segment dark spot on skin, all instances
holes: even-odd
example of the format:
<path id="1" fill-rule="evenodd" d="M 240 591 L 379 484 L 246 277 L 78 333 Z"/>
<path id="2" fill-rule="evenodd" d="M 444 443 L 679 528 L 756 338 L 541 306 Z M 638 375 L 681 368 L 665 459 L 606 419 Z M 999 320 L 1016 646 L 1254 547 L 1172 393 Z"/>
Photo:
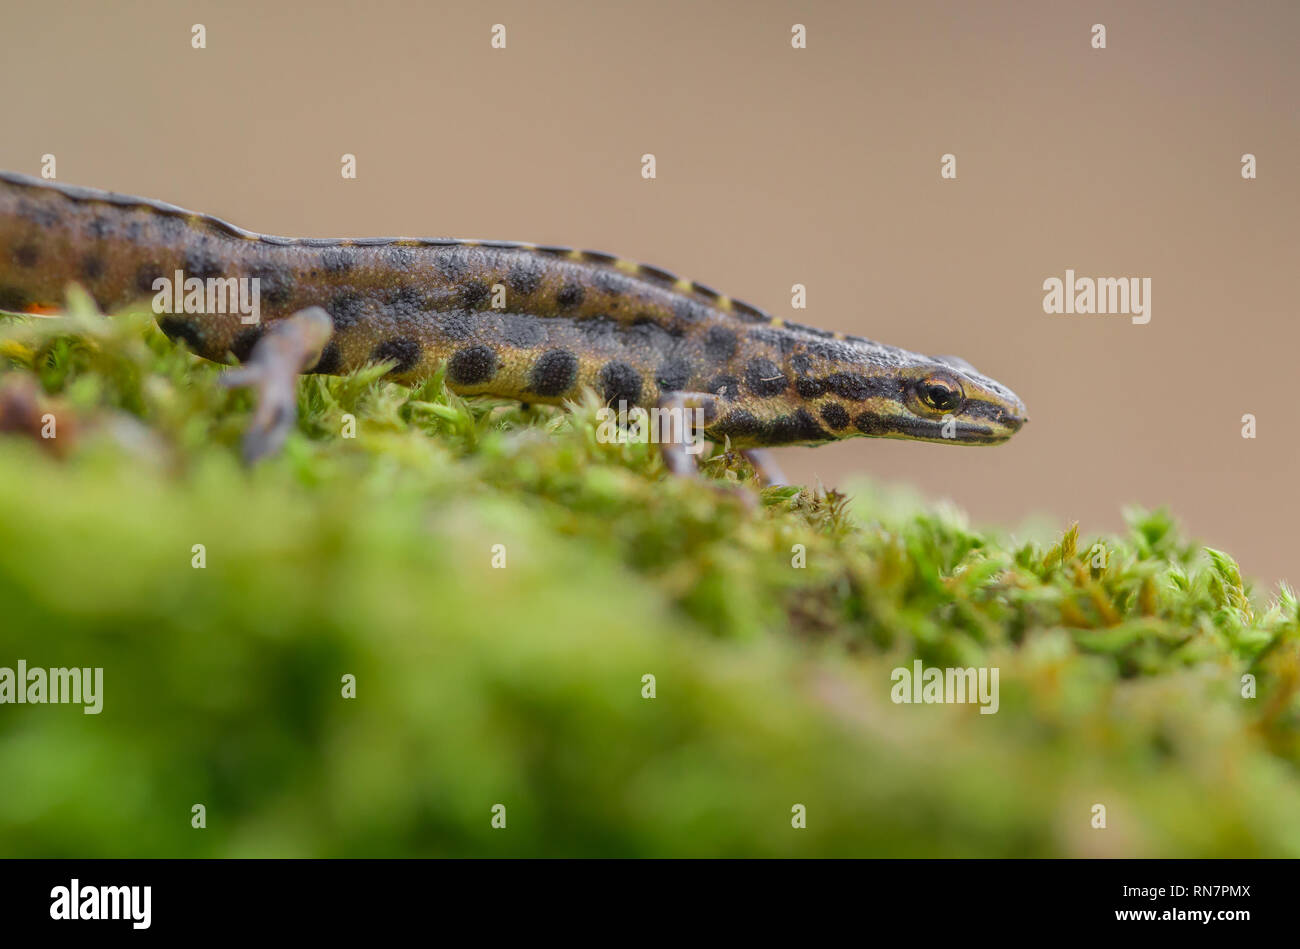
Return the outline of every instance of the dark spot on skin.
<path id="1" fill-rule="evenodd" d="M 796 390 L 802 398 L 813 399 L 821 395 L 826 390 L 823 382 L 811 375 L 813 368 L 812 359 L 805 353 L 798 353 L 792 357 L 789 364 L 792 371 L 795 375 L 795 382 Z"/>
<path id="2" fill-rule="evenodd" d="M 23 291 L 14 287 L 0 286 L 0 310 L 4 310 L 23 313 L 29 302 L 27 294 Z"/>
<path id="3" fill-rule="evenodd" d="M 420 288 L 412 286 L 403 286 L 389 289 L 385 295 L 385 305 L 391 309 L 391 315 L 399 319 L 405 318 L 409 319 L 418 315 L 428 308 L 426 297 L 424 293 Z"/>
<path id="4" fill-rule="evenodd" d="M 263 326 L 256 326 L 242 331 L 236 335 L 230 345 L 230 350 L 241 363 L 246 362 L 250 356 L 255 345 L 262 336 L 265 330 Z"/>
<path id="5" fill-rule="evenodd" d="M 841 429 L 847 427 L 850 420 L 847 412 L 843 407 L 836 403 L 826 403 L 821 410 L 821 414 L 824 421 L 834 429 Z"/>
<path id="6" fill-rule="evenodd" d="M 638 404 L 642 388 L 642 378 L 635 368 L 623 362 L 615 361 L 605 365 L 600 372 L 598 379 L 607 405 L 612 405 L 621 401 L 631 405 Z"/>
<path id="7" fill-rule="evenodd" d="M 500 319 L 501 323 L 500 335 L 503 342 L 514 347 L 527 348 L 539 345 L 545 338 L 545 329 L 537 317 L 524 314 L 503 314 Z"/>
<path id="8" fill-rule="evenodd" d="M 96 216 L 90 220 L 87 226 L 87 231 L 90 236 L 95 239 L 103 239 L 111 235 L 113 228 L 112 222 L 108 219 L 102 216 Z"/>
<path id="9" fill-rule="evenodd" d="M 745 373 L 745 381 L 750 391 L 761 397 L 768 397 L 778 395 L 785 391 L 788 385 L 787 378 L 777 365 L 768 359 L 758 358 L 749 361 Z"/>
<path id="10" fill-rule="evenodd" d="M 870 380 L 862 376 L 842 372 L 829 375 L 823 380 L 825 387 L 838 396 L 850 401 L 863 401 L 874 393 Z"/>
<path id="11" fill-rule="evenodd" d="M 365 300 L 356 294 L 347 293 L 337 295 L 324 306 L 331 317 L 336 330 L 343 330 L 355 324 L 362 318 L 365 308 Z"/>
<path id="12" fill-rule="evenodd" d="M 656 381 L 662 392 L 687 390 L 692 367 L 688 360 L 680 357 L 674 357 L 665 361 L 658 369 L 656 375 Z"/>
<path id="13" fill-rule="evenodd" d="M 738 342 L 735 332 L 722 326 L 711 326 L 704 336 L 704 347 L 706 358 L 715 363 L 722 363 L 731 359 L 735 354 Z"/>
<path id="14" fill-rule="evenodd" d="M 901 401 L 903 397 L 906 384 L 898 379 L 878 377 L 867 377 L 867 382 L 871 395 L 884 396 Z"/>
<path id="15" fill-rule="evenodd" d="M 335 374 L 340 371 L 342 363 L 341 351 L 336 343 L 330 342 L 323 348 L 319 361 L 307 372 L 317 374 Z"/>
<path id="16" fill-rule="evenodd" d="M 390 374 L 400 374 L 408 372 L 419 363 L 421 356 L 421 346 L 416 340 L 407 338 L 398 338 L 384 341 L 374 348 L 370 357 L 370 361 L 377 362 L 394 360 L 397 364 L 390 370 Z"/>
<path id="17" fill-rule="evenodd" d="M 154 282 L 163 276 L 161 267 L 155 264 L 145 264 L 138 269 L 136 277 L 136 289 L 142 293 L 157 293 L 153 286 Z"/>
<path id="18" fill-rule="evenodd" d="M 166 315 L 158 318 L 157 322 L 160 328 L 170 339 L 184 341 L 194 353 L 203 353 L 202 339 L 196 326 L 191 321 L 177 315 Z"/>
<path id="19" fill-rule="evenodd" d="M 289 304 L 293 297 L 294 290 L 292 280 L 286 276 L 282 269 L 274 266 L 263 266 L 251 270 L 249 276 L 258 279 L 259 300 L 272 307 L 283 307 Z"/>
<path id="20" fill-rule="evenodd" d="M 521 294 L 530 294 L 537 290 L 541 282 L 542 274 L 536 265 L 532 263 L 520 263 L 512 267 L 508 273 L 506 282 L 510 289 Z"/>
<path id="21" fill-rule="evenodd" d="M 796 379 L 796 390 L 801 397 L 807 399 L 813 399 L 821 395 L 825 390 L 825 386 L 821 381 L 811 377 L 800 377 Z"/>
<path id="22" fill-rule="evenodd" d="M 743 410 L 735 410 L 724 417 L 713 427 L 716 434 L 734 437 L 745 437 L 757 435 L 761 431 L 762 426 L 758 419 L 750 412 Z"/>
<path id="23" fill-rule="evenodd" d="M 321 256 L 321 266 L 328 273 L 338 274 L 350 271 L 353 267 L 353 261 L 350 254 L 346 250 L 339 248 L 324 250 Z"/>
<path id="24" fill-rule="evenodd" d="M 39 260 L 40 254 L 38 248 L 32 244 L 24 244 L 15 248 L 13 252 L 13 258 L 16 263 L 23 267 L 33 267 Z"/>
<path id="25" fill-rule="evenodd" d="M 426 295 L 420 287 L 407 285 L 397 288 L 392 294 L 393 305 L 414 309 L 422 309 L 426 307 Z"/>
<path id="26" fill-rule="evenodd" d="M 481 280 L 472 280 L 465 283 L 461 289 L 461 302 L 464 307 L 471 309 L 476 308 L 490 297 L 491 291 L 487 283 Z"/>
<path id="27" fill-rule="evenodd" d="M 736 376 L 726 375 L 720 375 L 715 377 L 708 383 L 707 389 L 711 394 L 721 397 L 729 401 L 733 401 L 739 397 L 739 381 Z"/>
<path id="28" fill-rule="evenodd" d="M 128 221 L 125 228 L 125 236 L 128 242 L 138 242 L 143 232 L 143 223 L 139 220 L 133 219 Z"/>
<path id="29" fill-rule="evenodd" d="M 186 278 L 197 277 L 205 280 L 209 278 L 222 276 L 224 272 L 221 260 L 216 254 L 204 247 L 196 247 L 186 252 L 183 263 L 183 268 Z"/>
<path id="30" fill-rule="evenodd" d="M 89 280 L 97 280 L 103 275 L 104 269 L 104 262 L 102 258 L 97 255 L 92 254 L 84 257 L 81 262 L 80 269 L 82 276 Z"/>
<path id="31" fill-rule="evenodd" d="M 903 383 L 893 379 L 882 378 L 846 373 L 835 373 L 826 377 L 823 381 L 827 390 L 831 391 L 845 399 L 859 401 L 875 396 L 885 396 L 898 400 L 902 399 Z"/>
<path id="32" fill-rule="evenodd" d="M 556 302 L 560 308 L 566 309 L 578 306 L 583 302 L 585 295 L 584 287 L 576 283 L 566 283 L 556 295 Z"/>
<path id="33" fill-rule="evenodd" d="M 468 385 L 475 385 L 487 382 L 495 375 L 498 365 L 497 357 L 492 349 L 484 345 L 474 345 L 455 352 L 448 363 L 448 377 L 453 384 Z"/>
<path id="34" fill-rule="evenodd" d="M 890 431 L 890 419 L 886 416 L 882 416 L 876 413 L 864 412 L 854 418 L 854 423 L 858 430 L 868 435 L 883 435 Z"/>
<path id="35" fill-rule="evenodd" d="M 805 409 L 800 409 L 792 415 L 780 416 L 773 420 L 765 434 L 765 443 L 770 445 L 825 441 L 830 436 Z"/>
<path id="36" fill-rule="evenodd" d="M 567 350 L 557 349 L 546 352 L 537 360 L 530 374 L 530 390 L 542 396 L 557 396 L 568 390 L 575 382 L 579 367 L 579 361 L 576 355 Z"/>

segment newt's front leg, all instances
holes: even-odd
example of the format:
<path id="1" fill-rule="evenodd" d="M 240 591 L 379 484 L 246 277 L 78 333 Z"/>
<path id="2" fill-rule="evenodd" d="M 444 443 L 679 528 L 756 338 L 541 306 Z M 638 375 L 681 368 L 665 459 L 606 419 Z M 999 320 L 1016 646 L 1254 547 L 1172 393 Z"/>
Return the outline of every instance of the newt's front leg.
<path id="1" fill-rule="evenodd" d="M 278 451 L 296 420 L 297 376 L 317 363 L 333 332 L 332 320 L 321 307 L 310 307 L 271 324 L 254 346 L 248 359 L 244 364 L 223 374 L 221 382 L 230 387 L 251 387 L 256 390 L 257 403 L 250 426 L 243 439 L 243 458 L 250 464 L 263 457 Z"/>
<path id="2" fill-rule="evenodd" d="M 775 487 L 788 485 L 788 482 L 781 468 L 776 462 L 769 451 L 762 449 L 750 449 L 741 452 L 743 456 L 749 461 L 762 485 Z"/>
<path id="3" fill-rule="evenodd" d="M 658 421 L 656 437 L 664 463 L 671 474 L 680 477 L 694 476 L 698 468 L 697 456 L 703 447 L 704 429 L 717 417 L 717 400 L 711 393 L 671 391 L 661 396 L 655 405 Z"/>

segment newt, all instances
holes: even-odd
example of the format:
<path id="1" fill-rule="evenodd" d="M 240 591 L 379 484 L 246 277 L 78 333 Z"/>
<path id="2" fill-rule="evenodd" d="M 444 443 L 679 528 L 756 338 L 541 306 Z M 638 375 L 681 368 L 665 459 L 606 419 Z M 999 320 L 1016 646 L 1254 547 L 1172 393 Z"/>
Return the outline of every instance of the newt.
<path id="1" fill-rule="evenodd" d="M 965 445 L 1004 443 L 1027 422 L 1025 405 L 1012 391 L 955 356 L 927 356 L 859 337 L 792 323 L 667 271 L 598 252 L 526 243 L 429 238 L 314 239 L 270 236 L 161 202 L 0 171 L 0 310 L 21 313 L 57 313 L 69 284 L 81 284 L 105 313 L 152 295 L 178 272 L 188 279 L 258 278 L 260 305 L 255 325 L 237 312 L 170 312 L 156 316 L 162 331 L 205 359 L 243 364 L 227 372 L 229 384 L 253 386 L 259 399 L 243 448 L 250 461 L 277 450 L 294 422 L 299 373 L 347 373 L 375 360 L 392 362 L 389 378 L 409 384 L 445 367 L 446 384 L 453 392 L 559 405 L 588 386 L 614 407 L 689 407 L 701 410 L 705 438 L 749 452 L 782 445 L 814 445 L 857 435 Z M 693 471 L 693 460 L 667 448 L 664 456 L 674 474 Z"/>

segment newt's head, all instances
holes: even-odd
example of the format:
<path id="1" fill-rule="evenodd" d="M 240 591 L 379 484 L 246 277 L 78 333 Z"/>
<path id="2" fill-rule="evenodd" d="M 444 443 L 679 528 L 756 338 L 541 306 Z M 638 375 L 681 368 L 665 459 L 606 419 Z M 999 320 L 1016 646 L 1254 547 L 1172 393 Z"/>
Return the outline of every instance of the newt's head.
<path id="1" fill-rule="evenodd" d="M 979 372 L 969 363 L 955 356 L 924 357 L 900 373 L 900 386 L 890 411 L 856 420 L 858 429 L 864 434 L 954 444 L 996 444 L 1007 440 L 1029 420 L 1024 403 L 1008 388 Z"/>
<path id="2" fill-rule="evenodd" d="M 737 357 L 744 365 L 709 382 L 709 393 L 721 397 L 716 408 L 718 418 L 707 426 L 712 438 L 728 438 L 735 447 L 746 448 L 792 444 L 815 444 L 861 436 L 892 438 L 951 444 L 997 444 L 1012 437 L 1028 420 L 1024 404 L 1013 392 L 957 357 L 929 356 L 853 336 L 840 336 L 786 323 L 777 331 L 764 331 L 758 343 L 792 351 L 782 366 L 768 356 L 749 353 Z"/>

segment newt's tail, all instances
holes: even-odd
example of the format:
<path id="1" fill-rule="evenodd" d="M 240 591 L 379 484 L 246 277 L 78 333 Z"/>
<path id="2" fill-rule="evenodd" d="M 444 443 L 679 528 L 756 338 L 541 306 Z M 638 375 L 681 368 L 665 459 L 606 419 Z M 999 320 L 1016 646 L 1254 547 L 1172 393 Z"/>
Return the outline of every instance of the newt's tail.
<path id="1" fill-rule="evenodd" d="M 46 315 L 61 311 L 69 284 L 84 286 L 102 310 L 109 311 L 157 294 L 160 280 L 172 280 L 178 271 L 189 277 L 221 277 L 229 270 L 245 270 L 249 263 L 248 233 L 230 224 L 157 201 L 67 185 L 0 170 L 0 311 Z M 183 337 L 198 354 L 223 361 L 242 329 L 238 313 L 205 313 L 201 321 L 161 316 L 158 323 L 171 335 Z"/>

